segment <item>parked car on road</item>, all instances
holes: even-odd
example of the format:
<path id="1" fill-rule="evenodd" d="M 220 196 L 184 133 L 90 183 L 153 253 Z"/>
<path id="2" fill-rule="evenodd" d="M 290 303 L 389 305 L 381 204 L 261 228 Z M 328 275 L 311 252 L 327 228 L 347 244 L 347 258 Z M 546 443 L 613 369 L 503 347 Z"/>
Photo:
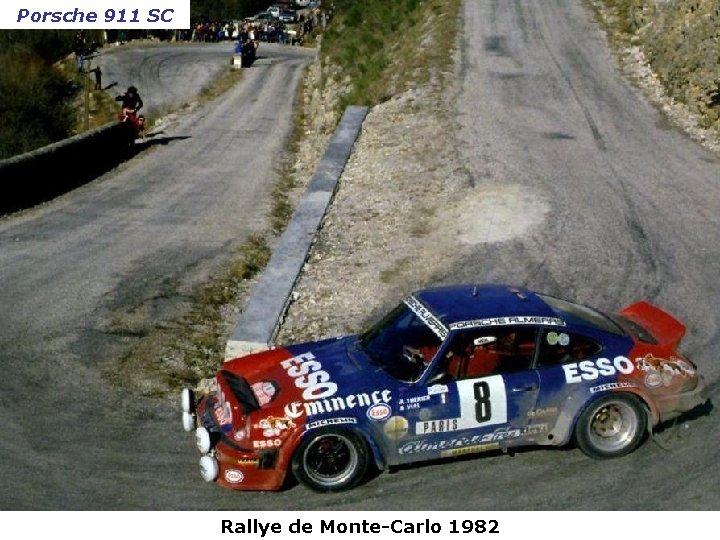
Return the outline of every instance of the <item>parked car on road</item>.
<path id="1" fill-rule="evenodd" d="M 288 10 L 282 10 L 279 14 L 279 20 L 284 23 L 294 23 L 298 21 L 298 17 L 296 12 Z"/>
<path id="2" fill-rule="evenodd" d="M 261 12 L 250 18 L 249 21 L 256 24 L 269 23 L 274 21 L 277 19 L 269 13 L 265 12 Z"/>
<path id="3" fill-rule="evenodd" d="M 183 424 L 186 431 L 194 431 L 203 479 L 236 489 L 280 489 L 289 472 L 310 489 L 327 492 L 353 488 L 373 469 L 529 445 L 560 446 L 573 442 L 592 459 L 617 458 L 633 451 L 646 437 L 651 428 L 707 401 L 707 387 L 695 364 L 676 350 L 687 328 L 668 313 L 646 301 L 636 302 L 613 314 L 523 288 L 494 285 L 462 285 L 421 290 L 409 296 L 392 311 L 361 334 L 278 348 L 229 361 L 217 372 L 209 392 L 196 401 L 190 388 L 182 392 Z"/>

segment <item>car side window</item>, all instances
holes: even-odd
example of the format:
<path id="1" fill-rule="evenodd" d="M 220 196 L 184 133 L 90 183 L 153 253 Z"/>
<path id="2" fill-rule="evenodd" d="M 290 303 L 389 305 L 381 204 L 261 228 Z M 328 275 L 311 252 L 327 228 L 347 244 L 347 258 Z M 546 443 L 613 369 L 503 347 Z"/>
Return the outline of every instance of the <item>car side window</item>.
<path id="1" fill-rule="evenodd" d="M 537 367 L 545 367 L 578 361 L 597 356 L 601 350 L 601 346 L 593 340 L 582 335 L 555 329 L 544 329 L 542 331 L 537 362 Z"/>
<path id="2" fill-rule="evenodd" d="M 534 356 L 536 331 L 534 328 L 522 327 L 485 327 L 458 332 L 452 339 L 444 359 L 444 369 L 451 380 L 459 380 L 480 377 L 498 373 L 506 373 L 520 371 L 530 368 Z"/>

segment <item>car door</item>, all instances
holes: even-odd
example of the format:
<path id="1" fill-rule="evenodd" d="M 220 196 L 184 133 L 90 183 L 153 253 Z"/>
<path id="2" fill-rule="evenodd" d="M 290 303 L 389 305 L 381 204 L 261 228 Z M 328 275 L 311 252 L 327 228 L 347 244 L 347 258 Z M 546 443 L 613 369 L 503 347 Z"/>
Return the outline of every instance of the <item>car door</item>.
<path id="1" fill-rule="evenodd" d="M 400 391 L 397 409 L 402 428 L 394 440 L 398 462 L 403 463 L 485 451 L 520 442 L 526 434 L 529 413 L 534 407 L 538 389 L 538 373 L 531 368 L 535 349 L 536 331 L 531 328 L 515 328 L 516 355 L 501 355 L 500 345 L 514 328 L 506 327 L 494 329 L 472 329 L 460 331 L 449 338 L 449 345 L 443 348 L 428 379 L 435 382 L 407 386 Z"/>
<path id="2" fill-rule="evenodd" d="M 581 365 L 589 372 L 582 375 L 589 379 L 593 378 L 599 381 L 597 388 L 603 388 L 600 383 L 604 382 L 602 366 L 598 370 L 596 362 L 603 349 L 598 341 L 575 331 L 554 327 L 541 329 L 539 336 L 536 363 L 540 388 L 535 407 L 529 412 L 531 421 L 548 426 L 547 430 L 560 440 L 566 440 L 572 425 L 570 421 L 584 402 L 588 384 L 576 384 L 581 378 L 579 374 Z M 558 424 L 558 419 L 564 414 L 568 420 Z M 562 427 L 556 432 L 556 426 Z M 594 388 L 591 383 L 590 392 Z"/>

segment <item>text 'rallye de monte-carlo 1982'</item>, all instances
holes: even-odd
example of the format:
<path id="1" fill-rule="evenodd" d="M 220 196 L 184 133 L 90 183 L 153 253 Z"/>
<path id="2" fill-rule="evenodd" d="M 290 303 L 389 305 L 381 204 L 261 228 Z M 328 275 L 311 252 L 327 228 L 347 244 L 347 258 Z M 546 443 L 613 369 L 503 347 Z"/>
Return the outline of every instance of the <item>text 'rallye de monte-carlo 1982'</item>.
<path id="1" fill-rule="evenodd" d="M 589 307 L 519 288 L 492 285 L 427 288 L 411 295 L 385 317 L 362 334 L 273 349 L 228 361 L 216 375 L 209 392 L 197 400 L 190 389 L 182 390 L 183 422 L 186 431 L 195 431 L 202 477 L 234 489 L 280 489 L 290 469 L 301 483 L 316 491 L 336 491 L 356 486 L 373 466 L 381 470 L 395 465 L 526 445 L 563 445 L 572 441 L 585 453 L 597 459 L 626 455 L 640 444 L 650 428 L 704 403 L 707 397 L 706 384 L 693 363 L 675 350 L 687 329 L 669 314 L 643 300 L 609 316 Z"/>

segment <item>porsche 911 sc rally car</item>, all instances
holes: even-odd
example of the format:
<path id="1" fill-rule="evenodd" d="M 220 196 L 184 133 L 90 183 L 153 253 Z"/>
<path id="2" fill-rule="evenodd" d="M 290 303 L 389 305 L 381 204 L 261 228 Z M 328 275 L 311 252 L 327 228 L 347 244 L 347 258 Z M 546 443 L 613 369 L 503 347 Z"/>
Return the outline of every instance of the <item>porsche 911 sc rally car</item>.
<path id="1" fill-rule="evenodd" d="M 687 328 L 668 313 L 644 300 L 610 315 L 586 306 L 520 288 L 493 285 L 430 288 L 413 293 L 377 323 L 361 334 L 267 350 L 229 361 L 217 372 L 209 391 L 197 399 L 191 389 L 182 390 L 183 428 L 195 432 L 202 478 L 235 489 L 280 489 L 290 472 L 305 486 L 318 491 L 338 491 L 356 486 L 373 466 L 383 470 L 391 466 L 525 445 L 563 445 L 574 442 L 581 451 L 594 458 L 615 458 L 631 452 L 641 443 L 651 427 L 702 404 L 707 398 L 706 385 L 695 364 L 676 351 Z"/>

